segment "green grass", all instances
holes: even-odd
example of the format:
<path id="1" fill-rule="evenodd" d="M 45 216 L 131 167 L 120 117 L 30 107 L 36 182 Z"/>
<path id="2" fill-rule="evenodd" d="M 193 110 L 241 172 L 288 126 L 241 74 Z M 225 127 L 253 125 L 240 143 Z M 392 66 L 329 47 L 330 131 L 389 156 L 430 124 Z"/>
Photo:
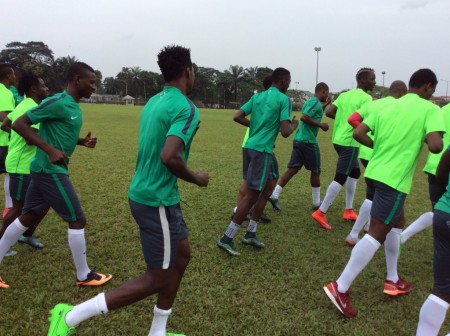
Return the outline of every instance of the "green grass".
<path id="1" fill-rule="evenodd" d="M 201 110 L 201 126 L 192 147 L 189 165 L 193 170 L 204 170 L 210 173 L 210 185 L 204 189 L 180 181 L 183 213 L 189 227 L 193 257 L 183 281 L 169 321 L 169 330 L 190 336 L 279 335 L 411 335 L 415 333 L 420 308 L 432 286 L 432 237 L 430 229 L 409 241 L 399 263 L 399 273 L 414 284 L 413 293 L 397 298 L 385 297 L 382 292 L 385 273 L 384 248 L 380 249 L 373 260 L 352 285 L 352 303 L 359 313 L 358 318 L 350 320 L 342 317 L 322 293 L 321 287 L 339 276 L 352 251 L 343 242 L 352 225 L 340 219 L 344 204 L 344 189 L 330 208 L 328 215 L 333 231 L 324 230 L 310 218 L 311 200 L 308 172 L 302 170 L 284 189 L 279 200 L 284 210 L 278 213 L 267 207 L 272 223 L 259 225 L 258 236 L 268 247 L 260 251 L 237 244 L 242 256 L 232 259 L 214 245 L 227 227 L 241 181 L 241 144 L 246 129 L 232 121 L 233 110 Z M 98 139 L 98 147 L 93 150 L 78 148 L 73 155 L 69 169 L 71 178 L 80 198 L 88 223 L 86 230 L 89 265 L 97 271 L 113 273 L 114 280 L 103 288 L 76 288 L 74 268 L 67 242 L 67 225 L 51 211 L 38 230 L 39 237 L 46 246 L 42 251 L 35 251 L 27 246 L 16 246 L 17 256 L 5 259 L 0 267 L 0 273 L 11 285 L 10 290 L 0 290 L 0 335 L 46 335 L 48 310 L 59 302 L 76 304 L 142 273 L 145 268 L 136 225 L 130 214 L 127 201 L 127 191 L 135 166 L 140 107 L 107 105 L 84 105 L 85 118 L 82 134 L 91 131 Z M 120 310 L 86 321 L 77 328 L 77 335 L 147 335 L 150 327 L 155 296 Z M 406 202 L 407 223 L 430 209 L 425 175 L 417 170 L 412 191 Z M 322 157 L 322 197 L 334 175 L 336 155 L 332 146 L 331 131 L 319 134 Z M 292 140 L 279 137 L 276 152 L 282 174 L 289 158 Z M 364 198 L 364 182 L 360 180 L 354 206 L 358 209 Z M 442 330 L 447 332 L 450 328 L 447 321 Z M 425 151 L 418 166 L 423 167 Z M 237 238 L 245 233 L 242 228 Z"/>

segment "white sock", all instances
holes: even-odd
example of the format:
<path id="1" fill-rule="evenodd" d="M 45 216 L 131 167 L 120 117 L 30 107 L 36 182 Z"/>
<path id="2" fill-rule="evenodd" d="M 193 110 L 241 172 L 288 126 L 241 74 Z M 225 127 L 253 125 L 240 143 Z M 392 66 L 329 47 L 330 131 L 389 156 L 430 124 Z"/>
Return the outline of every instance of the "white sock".
<path id="1" fill-rule="evenodd" d="M 240 227 L 241 226 L 237 224 L 232 221 L 231 221 L 228 228 L 225 233 L 225 236 L 230 237 L 228 238 L 233 239 Z"/>
<path id="2" fill-rule="evenodd" d="M 166 310 L 159 309 L 155 304 L 154 311 L 154 315 L 150 331 L 149 332 L 148 336 L 166 336 L 166 327 L 168 318 L 172 311 L 172 309 Z"/>
<path id="3" fill-rule="evenodd" d="M 332 181 L 328 187 L 326 193 L 326 194 L 319 209 L 324 213 L 325 213 L 329 210 L 328 209 L 335 199 L 339 193 L 342 187 L 338 182 L 334 181 Z"/>
<path id="4" fill-rule="evenodd" d="M 376 252 L 381 245 L 379 242 L 368 234 L 367 234 L 352 248 L 351 256 L 344 270 L 340 276 L 337 280 L 338 288 L 341 293 L 347 292 L 353 281 L 366 266 L 370 261 L 373 257 Z"/>
<path id="5" fill-rule="evenodd" d="M 87 274 L 91 272 L 90 268 L 88 266 L 86 256 L 86 244 L 84 232 L 84 229 L 77 230 L 73 229 L 68 229 L 68 241 L 72 254 L 72 255 L 76 269 L 77 275 L 77 280 L 86 280 Z"/>
<path id="6" fill-rule="evenodd" d="M 358 180 L 354 178 L 350 177 L 348 177 L 346 183 L 346 195 L 345 199 L 346 205 L 345 209 L 353 209 L 353 202 L 355 194 L 357 183 Z"/>
<path id="7" fill-rule="evenodd" d="M 432 225 L 433 219 L 433 212 L 428 212 L 423 214 L 406 228 L 402 233 L 401 237 L 403 243 L 405 242 L 414 235 L 424 230 L 430 226 Z"/>
<path id="8" fill-rule="evenodd" d="M 4 234 L 0 241 L 0 263 L 2 262 L 3 258 L 6 253 L 10 248 L 12 246 L 16 243 L 19 238 L 28 228 L 22 225 L 22 224 L 17 217 L 9 226 L 4 233 Z"/>
<path id="9" fill-rule="evenodd" d="M 5 174 L 4 183 L 5 201 L 5 208 L 12 208 L 13 205 L 11 196 L 10 195 L 9 185 L 10 183 L 10 177 L 8 173 Z"/>
<path id="10" fill-rule="evenodd" d="M 399 279 L 397 271 L 397 264 L 398 256 L 400 241 L 400 236 L 403 230 L 398 228 L 394 228 L 387 234 L 384 246 L 385 244 L 385 253 L 387 272 L 387 280 L 393 281 L 395 284 Z"/>
<path id="11" fill-rule="evenodd" d="M 237 207 L 238 206 L 234 207 L 233 211 L 234 215 L 237 211 Z"/>
<path id="12" fill-rule="evenodd" d="M 320 187 L 313 187 L 311 188 L 312 192 L 312 202 L 313 206 L 319 206 L 320 204 Z"/>
<path id="13" fill-rule="evenodd" d="M 86 320 L 94 316 L 108 313 L 108 310 L 105 298 L 105 293 L 101 293 L 96 296 L 80 304 L 75 306 L 65 317 L 65 321 L 69 326 L 74 327 Z"/>
<path id="14" fill-rule="evenodd" d="M 369 219 L 365 226 L 364 230 L 367 232 L 369 231 L 370 225 L 370 221 L 371 223 L 370 216 Z"/>
<path id="15" fill-rule="evenodd" d="M 281 185 L 276 185 L 272 194 L 271 197 L 275 199 L 278 199 L 281 192 L 283 188 L 283 187 L 279 186 Z"/>
<path id="16" fill-rule="evenodd" d="M 250 220 L 248 226 L 247 230 L 248 232 L 252 232 L 255 233 L 257 229 L 258 224 L 259 223 L 253 220 Z"/>
<path id="17" fill-rule="evenodd" d="M 420 312 L 419 317 L 419 321 L 416 336 L 429 336 L 438 335 L 441 327 L 445 319 L 447 311 L 449 307 L 449 303 L 432 294 L 430 294 L 427 299 L 422 306 Z"/>
<path id="18" fill-rule="evenodd" d="M 354 224 L 350 233 L 349 236 L 355 239 L 358 238 L 360 232 L 363 228 L 368 222 L 370 218 L 370 212 L 372 204 L 372 201 L 365 199 L 359 211 L 358 217 Z"/>

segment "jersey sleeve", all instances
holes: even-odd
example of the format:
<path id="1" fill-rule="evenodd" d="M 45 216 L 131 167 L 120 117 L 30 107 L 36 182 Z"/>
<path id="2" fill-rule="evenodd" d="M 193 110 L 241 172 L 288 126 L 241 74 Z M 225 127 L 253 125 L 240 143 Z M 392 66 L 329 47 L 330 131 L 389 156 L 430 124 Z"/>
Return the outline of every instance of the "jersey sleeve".
<path id="1" fill-rule="evenodd" d="M 59 105 L 60 98 L 55 98 L 44 102 L 39 105 L 38 106 L 27 111 L 26 114 L 33 124 L 36 124 L 44 120 L 54 120 L 63 119 L 65 116 L 65 111 L 63 107 Z"/>
<path id="2" fill-rule="evenodd" d="M 313 100 L 309 99 L 311 100 L 306 101 L 302 109 L 302 114 L 306 115 L 312 118 L 317 114 L 319 107 L 320 109 L 322 108 L 319 103 L 319 99 Z"/>
<path id="3" fill-rule="evenodd" d="M 425 133 L 428 134 L 432 132 L 439 132 L 443 134 L 447 133 L 446 132 L 445 125 L 443 118 L 442 112 L 438 106 L 433 106 L 429 111 L 426 118 L 425 125 Z"/>
<path id="4" fill-rule="evenodd" d="M 240 109 L 244 112 L 246 116 L 250 114 L 251 114 L 253 106 L 253 100 L 255 96 L 255 95 L 251 97 L 251 99 L 246 102 Z"/>
<path id="5" fill-rule="evenodd" d="M 194 135 L 198 125 L 199 119 L 199 114 L 198 110 L 192 102 L 189 102 L 189 106 L 181 110 L 173 119 L 170 127 L 168 131 L 166 136 L 176 136 L 180 138 L 184 143 L 186 148 Z"/>
<path id="6" fill-rule="evenodd" d="M 368 108 L 369 104 L 366 103 L 362 105 L 357 111 L 352 111 L 354 112 L 358 112 L 358 113 L 362 118 L 363 120 L 368 117 Z"/>
<path id="7" fill-rule="evenodd" d="M 363 120 L 362 123 L 366 124 L 372 131 L 373 132 L 375 127 L 376 117 L 377 113 L 371 113 L 368 117 Z"/>
<path id="8" fill-rule="evenodd" d="M 280 121 L 284 121 L 287 120 L 291 121 L 292 104 L 291 101 L 288 96 L 284 95 L 283 99 L 281 101 L 281 106 Z"/>

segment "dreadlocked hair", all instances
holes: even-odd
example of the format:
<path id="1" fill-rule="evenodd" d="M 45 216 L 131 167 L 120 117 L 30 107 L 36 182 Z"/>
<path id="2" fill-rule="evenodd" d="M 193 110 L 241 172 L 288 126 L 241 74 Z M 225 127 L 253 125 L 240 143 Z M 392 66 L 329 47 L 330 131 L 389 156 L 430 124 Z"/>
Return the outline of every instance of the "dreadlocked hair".
<path id="1" fill-rule="evenodd" d="M 356 80 L 359 81 L 369 74 L 370 73 L 374 72 L 374 69 L 365 67 L 360 69 L 359 69 L 356 75 Z"/>

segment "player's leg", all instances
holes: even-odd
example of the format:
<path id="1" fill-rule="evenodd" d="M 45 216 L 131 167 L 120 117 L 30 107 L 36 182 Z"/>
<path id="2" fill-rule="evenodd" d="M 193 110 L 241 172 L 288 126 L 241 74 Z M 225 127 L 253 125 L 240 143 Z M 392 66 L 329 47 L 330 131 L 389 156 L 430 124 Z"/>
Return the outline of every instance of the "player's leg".
<path id="1" fill-rule="evenodd" d="M 8 150 L 8 146 L 0 146 L 0 174 L 4 174 L 4 188 L 5 202 L 5 206 L 2 215 L 2 217 L 6 217 L 5 216 L 12 206 L 12 200 L 10 195 L 9 186 L 9 175 L 6 171 L 5 162 L 7 156 Z"/>
<path id="2" fill-rule="evenodd" d="M 310 144 L 302 144 L 302 155 L 304 164 L 306 169 L 310 171 L 310 180 L 312 199 L 312 204 L 313 210 L 317 210 L 321 206 L 320 191 L 320 174 L 321 170 L 320 151 L 318 146 L 316 143 Z"/>

